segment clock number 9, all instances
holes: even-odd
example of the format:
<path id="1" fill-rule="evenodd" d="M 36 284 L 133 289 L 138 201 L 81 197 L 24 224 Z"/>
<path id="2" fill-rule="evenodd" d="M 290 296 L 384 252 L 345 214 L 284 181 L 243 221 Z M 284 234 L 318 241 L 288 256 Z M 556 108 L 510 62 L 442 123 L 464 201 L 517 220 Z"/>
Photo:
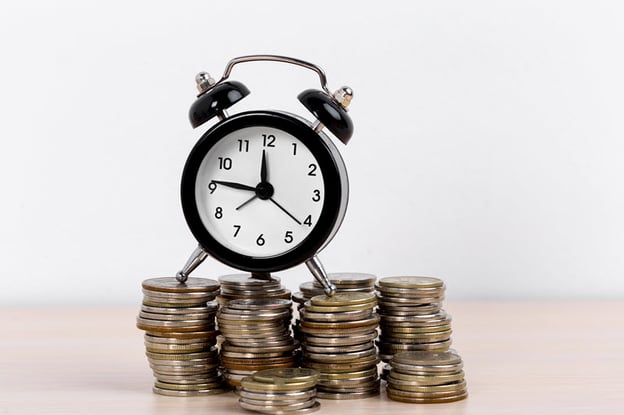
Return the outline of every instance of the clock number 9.
<path id="1" fill-rule="evenodd" d="M 208 185 L 209 191 L 210 189 L 210 194 L 213 194 L 217 187 L 217 184 L 213 182 L 212 182 Z"/>

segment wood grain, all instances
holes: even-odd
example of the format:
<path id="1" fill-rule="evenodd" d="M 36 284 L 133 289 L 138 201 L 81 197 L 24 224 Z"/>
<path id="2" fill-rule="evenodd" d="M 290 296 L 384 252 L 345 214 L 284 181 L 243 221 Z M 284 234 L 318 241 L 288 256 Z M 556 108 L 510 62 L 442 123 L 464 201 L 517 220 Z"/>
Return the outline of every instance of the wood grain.
<path id="1" fill-rule="evenodd" d="M 463 356 L 470 396 L 467 400 L 453 403 L 428 405 L 404 404 L 388 400 L 383 391 L 380 397 L 354 401 L 321 401 L 322 407 L 318 414 L 486 414 L 622 414 L 624 405 L 624 302 L 495 302 L 483 303 L 455 302 L 446 304 L 446 310 L 453 315 L 453 347 Z M 44 413 L 93 414 L 251 414 L 239 407 L 234 394 L 196 398 L 171 398 L 151 394 L 153 380 L 144 353 L 142 332 L 134 327 L 137 308 L 0 309 L 0 326 L 3 332 L 0 347 L 0 414 Z"/>

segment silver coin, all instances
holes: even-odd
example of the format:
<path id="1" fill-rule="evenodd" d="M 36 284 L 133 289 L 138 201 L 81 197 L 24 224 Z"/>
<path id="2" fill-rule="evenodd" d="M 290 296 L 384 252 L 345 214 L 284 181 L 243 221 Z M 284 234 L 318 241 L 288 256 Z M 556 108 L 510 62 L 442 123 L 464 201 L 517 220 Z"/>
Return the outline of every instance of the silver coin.
<path id="1" fill-rule="evenodd" d="M 323 379 L 319 379 L 318 385 L 326 387 L 334 387 L 345 386 L 347 387 L 352 386 L 371 385 L 373 382 L 378 381 L 379 377 L 376 373 L 374 375 L 359 377 L 343 379 L 329 380 Z"/>
<path id="2" fill-rule="evenodd" d="M 215 301 L 210 301 L 205 305 L 197 307 L 174 308 L 154 307 L 143 305 L 141 307 L 141 311 L 158 314 L 165 314 L 169 315 L 173 314 L 204 313 L 213 313 L 217 311 L 218 307 L 218 303 Z"/>
<path id="3" fill-rule="evenodd" d="M 152 390 L 155 393 L 160 395 L 178 397 L 190 397 L 205 396 L 219 394 L 223 393 L 228 391 L 229 389 L 223 387 L 219 388 L 201 390 L 189 391 L 176 391 L 164 389 L 154 386 Z"/>
<path id="4" fill-rule="evenodd" d="M 315 398 L 304 401 L 290 403 L 285 403 L 279 404 L 281 401 L 261 400 L 255 400 L 242 397 L 238 399 L 241 407 L 245 409 L 263 413 L 274 414 L 281 414 L 296 413 L 300 410 L 312 407 L 318 403 Z"/>
<path id="5" fill-rule="evenodd" d="M 328 277 L 333 284 L 337 287 L 372 287 L 377 279 L 375 275 L 363 273 L 342 272 L 340 273 L 329 273 Z M 317 281 L 313 282 L 320 285 Z"/>
<path id="6" fill-rule="evenodd" d="M 330 386 L 320 385 L 317 386 L 317 393 L 329 392 L 330 393 L 359 393 L 366 392 L 379 391 L 380 384 L 380 380 L 378 379 L 371 381 L 365 384 L 356 386 L 349 386 L 346 384 L 338 386 L 334 385 Z"/>
<path id="7" fill-rule="evenodd" d="M 340 393 L 324 392 L 317 392 L 317 399 L 342 400 L 346 400 L 363 399 L 378 396 L 380 393 L 378 388 L 369 391 L 363 392 Z"/>
<path id="8" fill-rule="evenodd" d="M 373 312 L 371 308 L 367 310 L 352 311 L 329 313 L 324 313 L 312 312 L 303 310 L 300 314 L 301 319 L 309 321 L 329 322 L 350 321 L 365 319 L 371 316 Z"/>
<path id="9" fill-rule="evenodd" d="M 306 400 L 314 398 L 316 395 L 316 389 L 312 388 L 307 390 L 299 391 L 277 392 L 254 392 L 246 390 L 244 388 L 239 391 L 240 397 L 244 397 L 249 399 L 262 400 L 269 400 L 276 401 L 287 400 L 285 401 L 294 400 Z"/>
<path id="10" fill-rule="evenodd" d="M 381 306 L 407 306 L 412 305 L 416 306 L 419 305 L 435 303 L 439 303 L 444 300 L 444 296 L 440 296 L 423 298 L 416 298 L 396 297 L 380 296 L 377 293 L 377 304 Z"/>
<path id="11" fill-rule="evenodd" d="M 358 361 L 368 358 L 372 356 L 376 356 L 376 349 L 373 347 L 365 350 L 353 352 L 345 353 L 332 354 L 328 353 L 314 353 L 306 351 L 304 353 L 304 357 L 309 360 L 314 361 L 326 363 L 345 363 L 349 362 Z"/>
<path id="12" fill-rule="evenodd" d="M 239 401 L 240 406 L 244 409 L 250 410 L 261 413 L 273 415 L 290 414 L 305 414 L 314 412 L 320 410 L 320 403 L 315 400 L 312 406 L 301 409 L 291 410 L 284 411 L 280 409 L 274 409 L 280 407 L 265 407 L 269 409 L 265 409 L 254 405 L 250 405 L 244 401 Z"/>
<path id="13" fill-rule="evenodd" d="M 215 280 L 204 278 L 190 277 L 183 283 L 181 283 L 172 277 L 161 277 L 157 278 L 147 279 L 143 281 L 142 286 L 143 288 L 151 291 L 174 292 L 212 292 L 219 289 L 219 283 Z"/>
<path id="14" fill-rule="evenodd" d="M 348 353 L 360 351 L 369 349 L 374 347 L 374 343 L 371 341 L 359 344 L 348 346 L 322 346 L 304 345 L 304 351 L 314 353 Z"/>
<path id="15" fill-rule="evenodd" d="M 290 310 L 292 304 L 290 300 L 280 299 L 257 299 L 253 300 L 249 299 L 241 299 L 237 300 L 233 300 L 228 303 L 228 308 L 233 309 L 260 311 L 267 311 L 280 310 L 285 309 Z"/>
<path id="16" fill-rule="evenodd" d="M 181 338 L 169 337 L 165 336 L 163 337 L 154 335 L 148 332 L 144 336 L 145 342 L 155 344 L 155 343 L 162 344 L 173 344 L 178 345 L 191 344 L 201 342 L 212 342 L 214 339 L 208 336 L 204 337 L 196 338 Z"/>
<path id="17" fill-rule="evenodd" d="M 299 341 L 294 341 L 291 343 L 286 345 L 276 346 L 267 347 L 267 346 L 259 348 L 264 352 L 268 353 L 279 352 L 291 352 L 299 347 Z M 248 352 L 254 348 L 246 347 L 238 347 L 233 345 L 227 340 L 221 344 L 221 348 L 222 352 L 235 352 L 244 353 Z"/>
<path id="18" fill-rule="evenodd" d="M 160 365 L 150 365 L 151 368 L 155 375 L 159 376 L 162 375 L 191 375 L 208 374 L 213 373 L 218 370 L 219 364 L 215 362 L 211 365 L 206 364 L 202 365 L 188 366 Z"/>
<path id="19" fill-rule="evenodd" d="M 284 400 L 280 401 L 276 400 L 268 400 L 264 399 L 262 400 L 240 397 L 238 402 L 243 401 L 251 405 L 262 407 L 279 407 L 284 411 L 312 406 L 316 400 L 315 398 L 304 400 Z"/>
<path id="20" fill-rule="evenodd" d="M 177 314 L 162 314 L 150 313 L 142 311 L 139 314 L 140 317 L 147 319 L 161 321 L 169 321 L 192 320 L 203 320 L 214 319 L 217 313 L 199 313 Z"/>
<path id="21" fill-rule="evenodd" d="M 264 285 L 268 283 L 280 283 L 280 278 L 272 275 L 269 279 L 261 279 L 253 276 L 249 274 L 231 274 L 229 275 L 220 276 L 218 279 L 221 284 L 226 284 L 245 286 L 260 286 Z"/>
<path id="22" fill-rule="evenodd" d="M 151 343 L 146 342 L 145 345 L 147 351 L 157 353 L 168 353 L 172 354 L 179 353 L 191 353 L 203 351 L 208 351 L 214 345 L 209 343 L 193 343 L 182 345 L 173 344 Z"/>
<path id="23" fill-rule="evenodd" d="M 177 384 L 202 384 L 217 382 L 222 380 L 221 376 L 218 373 L 218 371 L 215 371 L 210 374 L 195 375 L 189 374 L 180 375 L 176 375 L 158 374 L 156 377 L 159 381 L 168 383 Z"/>
<path id="24" fill-rule="evenodd" d="M 377 336 L 377 331 L 371 331 L 371 332 L 358 335 L 354 335 L 330 337 L 322 337 L 309 334 L 305 336 L 306 345 L 321 346 L 344 346 L 360 344 L 365 342 L 374 340 Z"/>

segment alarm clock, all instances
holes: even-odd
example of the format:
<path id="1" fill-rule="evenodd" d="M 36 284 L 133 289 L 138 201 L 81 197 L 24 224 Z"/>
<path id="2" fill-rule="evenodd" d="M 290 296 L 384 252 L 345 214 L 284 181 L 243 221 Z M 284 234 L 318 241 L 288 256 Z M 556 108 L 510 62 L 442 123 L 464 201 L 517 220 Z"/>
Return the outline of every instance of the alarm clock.
<path id="1" fill-rule="evenodd" d="M 221 79 L 216 81 L 203 71 L 195 77 L 199 93 L 189 112 L 190 124 L 196 128 L 216 118 L 216 123 L 205 132 L 190 152 L 184 167 L 181 183 L 181 201 L 185 219 L 198 245 L 176 277 L 181 283 L 208 255 L 233 268 L 251 272 L 256 278 L 269 278 L 271 273 L 305 263 L 313 275 L 323 286 L 328 296 L 336 292 L 317 255 L 332 239 L 341 225 L 347 208 L 349 188 L 345 164 L 334 142 L 324 130 L 346 145 L 353 134 L 353 124 L 346 111 L 354 92 L 345 86 L 330 94 L 324 71 L 314 64 L 293 58 L 273 55 L 254 55 L 235 58 L 228 63 Z M 258 61 L 282 62 L 313 70 L 320 77 L 321 89 L 308 89 L 298 94 L 298 99 L 314 117 L 312 121 L 290 113 L 274 110 L 255 110 L 229 115 L 227 110 L 251 92 L 243 83 L 228 79 L 234 66 L 241 63 Z"/>

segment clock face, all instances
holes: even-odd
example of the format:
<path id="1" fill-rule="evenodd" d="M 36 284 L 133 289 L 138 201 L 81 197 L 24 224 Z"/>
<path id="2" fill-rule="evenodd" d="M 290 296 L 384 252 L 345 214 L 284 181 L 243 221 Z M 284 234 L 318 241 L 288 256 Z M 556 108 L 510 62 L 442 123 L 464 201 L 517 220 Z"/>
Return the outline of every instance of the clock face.
<path id="1" fill-rule="evenodd" d="M 252 126 L 229 133 L 219 140 L 206 154 L 199 167 L 195 188 L 197 208 L 202 222 L 217 242 L 233 251 L 258 258 L 275 256 L 291 250 L 301 244 L 309 235 L 318 221 L 325 200 L 324 180 L 318 161 L 307 146 L 292 134 L 274 127 L 264 126 Z"/>
<path id="2" fill-rule="evenodd" d="M 222 262 L 238 269 L 255 272 L 270 272 L 288 268 L 305 261 L 314 255 L 331 239 L 341 223 L 347 206 L 348 184 L 344 163 L 332 142 L 324 134 L 314 132 L 310 125 L 289 114 L 266 111 L 257 111 L 237 114 L 218 123 L 203 135 L 191 152 L 184 168 L 181 187 L 182 205 L 187 223 L 197 240 L 205 251 Z"/>

